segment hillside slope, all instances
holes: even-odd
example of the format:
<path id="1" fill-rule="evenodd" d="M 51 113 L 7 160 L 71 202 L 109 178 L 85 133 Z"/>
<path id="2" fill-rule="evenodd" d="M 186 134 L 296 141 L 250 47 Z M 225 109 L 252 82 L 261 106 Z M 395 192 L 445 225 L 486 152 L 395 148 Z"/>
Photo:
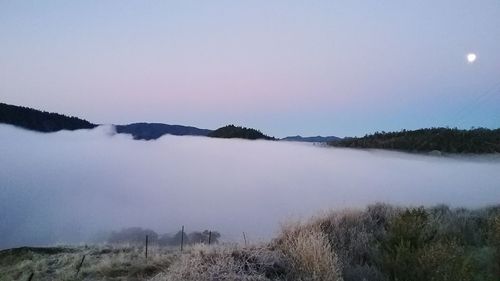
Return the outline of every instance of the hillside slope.
<path id="1" fill-rule="evenodd" d="M 196 127 L 177 125 L 173 125 L 158 123 L 134 123 L 127 125 L 117 125 L 116 128 L 117 133 L 121 133 L 130 134 L 136 139 L 145 140 L 152 140 L 157 139 L 162 136 L 166 134 L 182 136 L 182 135 L 207 136 L 212 130 L 196 128 Z"/>
<path id="2" fill-rule="evenodd" d="M 9 124 L 31 130 L 42 132 L 54 132 L 62 130 L 67 130 L 88 129 L 95 128 L 97 125 L 85 120 L 75 117 L 33 109 L 31 108 L 0 103 L 0 123 Z"/>
<path id="3" fill-rule="evenodd" d="M 252 128 L 240 127 L 242 126 L 227 125 L 216 130 L 212 132 L 208 135 L 209 137 L 220 138 L 237 138 L 253 140 L 262 139 L 269 140 L 273 140 L 276 138 L 268 136 L 264 134 L 258 130 Z"/>
<path id="4" fill-rule="evenodd" d="M 332 142 L 340 140 L 341 138 L 334 136 L 321 136 L 303 137 L 299 135 L 298 135 L 296 136 L 290 136 L 280 139 L 280 140 L 284 141 L 288 141 L 307 142 Z"/>
<path id="5" fill-rule="evenodd" d="M 109 244 L 44 248 L 24 247 L 0 251 L 0 280 L 147 280 L 151 281 L 178 280 L 193 281 L 230 280 L 281 281 L 285 280 L 336 281 L 380 280 L 391 281 L 403 280 L 408 281 L 433 280 L 437 281 L 460 280 L 474 280 L 497 281 L 500 274 L 500 206 L 496 205 L 479 209 L 453 208 L 442 205 L 431 207 L 398 207 L 379 203 L 360 210 L 349 209 L 326 213 L 304 222 L 287 223 L 273 240 L 257 244 L 237 243 L 210 244 L 205 241 L 187 246 L 182 251 L 177 247 L 162 247 L 152 243 L 147 253 L 144 243 L 145 233 L 137 237 L 140 244 L 134 243 Z"/>
<path id="6" fill-rule="evenodd" d="M 490 129 L 480 128 L 468 130 L 464 130 L 445 128 L 430 128 L 410 131 L 404 130 L 397 132 L 379 132 L 359 138 L 346 138 L 336 142 L 331 142 L 330 145 L 340 147 L 363 148 L 391 149 L 412 152 L 425 152 L 438 151 L 446 153 L 500 153 L 500 129 Z"/>

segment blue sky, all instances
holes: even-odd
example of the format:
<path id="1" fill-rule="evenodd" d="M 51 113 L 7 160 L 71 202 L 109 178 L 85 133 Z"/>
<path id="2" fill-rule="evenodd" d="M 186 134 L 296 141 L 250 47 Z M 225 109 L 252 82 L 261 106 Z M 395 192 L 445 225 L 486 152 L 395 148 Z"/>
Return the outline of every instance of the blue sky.
<path id="1" fill-rule="evenodd" d="M 280 137 L 288 135 L 362 135 L 369 132 L 440 126 L 468 128 L 472 126 L 498 127 L 500 118 L 500 2 L 495 0 L 474 1 L 456 0 L 428 1 L 382 1 L 0 1 L 0 101 L 80 116 L 98 123 L 160 122 L 214 128 L 230 123 L 259 128 L 266 133 Z M 476 63 L 468 64 L 465 58 L 468 52 L 475 52 L 478 56 Z"/>

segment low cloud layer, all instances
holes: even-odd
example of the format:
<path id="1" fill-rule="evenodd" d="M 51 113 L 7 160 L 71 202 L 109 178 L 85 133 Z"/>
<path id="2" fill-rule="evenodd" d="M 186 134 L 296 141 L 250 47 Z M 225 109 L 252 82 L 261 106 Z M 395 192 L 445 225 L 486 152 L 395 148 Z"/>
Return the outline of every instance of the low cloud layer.
<path id="1" fill-rule="evenodd" d="M 398 204 L 429 205 L 444 203 L 454 206 L 477 207 L 500 202 L 500 157 L 468 158 L 435 157 L 389 152 L 329 148 L 299 143 L 214 139 L 203 137 L 165 136 L 155 141 L 135 141 L 124 135 L 114 135 L 110 127 L 99 127 L 93 130 L 40 134 L 0 124 L 0 248 L 28 245 L 43 245 L 55 243 L 73 243 L 86 240 L 96 233 L 133 226 L 150 228 L 160 232 L 175 232 L 184 224 L 186 231 L 208 229 L 220 231 L 227 240 L 239 240 L 243 230 L 251 240 L 268 239 L 279 227 L 279 223 L 291 218 L 310 216 L 322 209 L 356 207 L 380 201 Z"/>

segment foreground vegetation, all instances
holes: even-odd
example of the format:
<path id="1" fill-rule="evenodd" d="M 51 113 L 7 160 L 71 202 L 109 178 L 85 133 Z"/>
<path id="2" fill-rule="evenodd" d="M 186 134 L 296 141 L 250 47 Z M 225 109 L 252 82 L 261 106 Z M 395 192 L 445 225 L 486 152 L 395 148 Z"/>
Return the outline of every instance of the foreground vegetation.
<path id="1" fill-rule="evenodd" d="M 284 226 L 276 238 L 267 244 L 247 246 L 228 244 L 209 245 L 201 243 L 191 245 L 180 252 L 178 247 L 151 247 L 146 260 L 144 246 L 114 245 L 85 247 L 25 248 L 0 251 L 0 280 L 57 280 L 275 280 L 329 280 L 333 281 L 384 280 L 390 281 L 435 280 L 472 280 L 497 281 L 500 274 L 500 205 L 476 210 L 460 209 L 451 209 L 446 206 L 438 206 L 430 208 L 401 208 L 377 203 L 362 210 L 347 210 L 328 214 L 303 222 L 290 223 Z"/>
<path id="2" fill-rule="evenodd" d="M 408 130 L 403 130 L 399 132 L 377 132 L 373 134 L 358 138 L 346 138 L 330 143 L 333 146 L 357 148 L 366 148 L 389 149 L 399 150 L 411 152 L 426 152 L 437 151 L 447 153 L 500 153 L 500 129 L 490 130 L 492 129 L 479 128 L 468 130 L 463 130 L 447 128 L 432 128 L 428 129 L 422 129 L 410 131 Z"/>

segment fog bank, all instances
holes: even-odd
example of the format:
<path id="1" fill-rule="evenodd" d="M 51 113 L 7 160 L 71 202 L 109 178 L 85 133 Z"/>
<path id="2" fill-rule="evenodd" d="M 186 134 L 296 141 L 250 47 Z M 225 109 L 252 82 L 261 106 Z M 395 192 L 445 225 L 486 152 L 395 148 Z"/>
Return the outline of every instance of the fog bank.
<path id="1" fill-rule="evenodd" d="M 55 243 L 73 243 L 88 239 L 93 233 L 135 226 L 150 228 L 159 232 L 175 232 L 184 224 L 187 231 L 209 229 L 217 230 L 227 239 L 238 240 L 243 230 L 251 240 L 269 238 L 279 227 L 279 223 L 290 218 L 307 217 L 323 209 L 351 207 L 360 207 L 379 201 L 397 204 L 426 205 L 445 203 L 454 206 L 477 207 L 500 202 L 500 157 L 468 158 L 435 157 L 392 152 L 330 148 L 300 143 L 217 139 L 202 137 L 165 136 L 155 141 L 136 141 L 125 135 L 112 134 L 112 128 L 104 126 L 91 130 L 45 134 L 28 131 L 0 124 L 0 248 L 28 245 L 43 245 Z"/>

